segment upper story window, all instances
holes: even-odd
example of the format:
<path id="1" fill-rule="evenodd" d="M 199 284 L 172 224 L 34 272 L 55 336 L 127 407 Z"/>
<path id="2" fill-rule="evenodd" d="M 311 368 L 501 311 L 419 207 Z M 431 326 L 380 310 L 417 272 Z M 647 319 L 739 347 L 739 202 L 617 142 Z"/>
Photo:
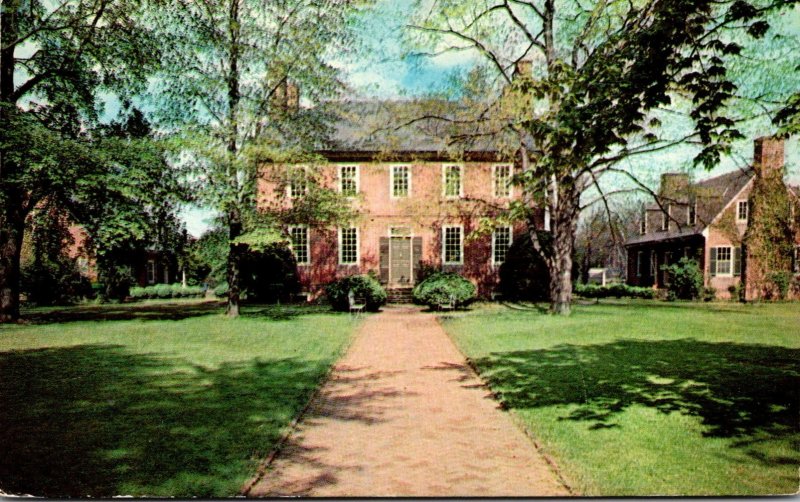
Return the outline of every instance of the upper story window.
<path id="1" fill-rule="evenodd" d="M 462 166 L 458 165 L 443 165 L 443 193 L 446 198 L 455 198 L 463 196 L 463 185 Z"/>
<path id="2" fill-rule="evenodd" d="M 749 205 L 747 200 L 741 200 L 737 202 L 737 222 L 746 222 L 748 219 Z"/>
<path id="3" fill-rule="evenodd" d="M 662 212 L 661 231 L 667 231 L 669 227 L 669 223 L 671 204 L 666 205 L 666 211 Z"/>
<path id="4" fill-rule="evenodd" d="M 445 226 L 443 229 L 443 233 L 442 240 L 443 244 L 442 248 L 443 252 L 443 262 L 447 265 L 458 265 L 463 264 L 463 230 L 461 226 Z"/>
<path id="5" fill-rule="evenodd" d="M 354 227 L 339 227 L 339 263 L 343 265 L 354 264 L 358 264 L 358 240 L 359 242 L 358 228 Z"/>
<path id="6" fill-rule="evenodd" d="M 688 207 L 687 225 L 696 225 L 697 217 L 696 213 L 697 209 L 697 205 L 696 201 L 691 201 Z"/>
<path id="7" fill-rule="evenodd" d="M 359 187 L 358 166 L 354 165 L 343 165 L 339 167 L 340 190 L 343 195 L 347 197 L 353 197 L 357 195 Z"/>
<path id="8" fill-rule="evenodd" d="M 640 233 L 643 235 L 647 233 L 647 213 L 648 212 L 644 211 L 641 218 L 640 225 Z"/>
<path id="9" fill-rule="evenodd" d="M 291 226 L 289 229 L 289 233 L 293 254 L 298 265 L 308 265 L 310 262 L 310 255 L 309 242 L 308 227 L 304 226 Z"/>
<path id="10" fill-rule="evenodd" d="M 503 227 L 499 227 L 494 230 L 492 237 L 492 260 L 493 264 L 498 265 L 504 263 L 507 257 L 508 251 L 511 245 L 512 239 L 512 226 L 505 226 Z"/>
<path id="11" fill-rule="evenodd" d="M 394 198 L 410 197 L 411 189 L 411 175 L 410 166 L 404 166 L 392 166 L 391 169 L 390 185 L 391 195 Z"/>
<path id="12" fill-rule="evenodd" d="M 513 173 L 512 165 L 508 164 L 499 164 L 493 166 L 493 189 L 494 197 L 499 198 L 508 198 L 512 196 L 512 186 L 511 182 Z"/>
<path id="13" fill-rule="evenodd" d="M 306 194 L 308 186 L 307 179 L 307 171 L 305 166 L 294 166 L 289 168 L 289 175 L 288 194 L 290 198 L 295 198 L 304 196 Z"/>

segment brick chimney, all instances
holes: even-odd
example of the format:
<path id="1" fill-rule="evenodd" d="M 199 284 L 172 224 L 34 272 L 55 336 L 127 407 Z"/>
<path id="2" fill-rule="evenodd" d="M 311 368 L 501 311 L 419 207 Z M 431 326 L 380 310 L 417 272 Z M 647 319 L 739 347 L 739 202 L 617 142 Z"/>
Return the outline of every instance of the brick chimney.
<path id="1" fill-rule="evenodd" d="M 659 190 L 659 196 L 673 200 L 679 201 L 684 200 L 688 200 L 689 190 L 689 176 L 685 173 L 665 173 L 661 175 L 661 184 Z"/>
<path id="2" fill-rule="evenodd" d="M 299 88 L 295 83 L 290 81 L 287 79 L 280 83 L 275 90 L 273 97 L 273 101 L 275 105 L 284 110 L 290 112 L 296 112 L 299 108 Z"/>
<path id="3" fill-rule="evenodd" d="M 523 76 L 532 77 L 533 61 L 530 59 L 522 59 L 516 63 L 514 74 L 515 79 L 517 77 Z"/>
<path id="4" fill-rule="evenodd" d="M 759 137 L 754 142 L 754 149 L 753 168 L 757 175 L 761 175 L 774 170 L 782 170 L 784 165 L 784 140 L 773 137 Z"/>

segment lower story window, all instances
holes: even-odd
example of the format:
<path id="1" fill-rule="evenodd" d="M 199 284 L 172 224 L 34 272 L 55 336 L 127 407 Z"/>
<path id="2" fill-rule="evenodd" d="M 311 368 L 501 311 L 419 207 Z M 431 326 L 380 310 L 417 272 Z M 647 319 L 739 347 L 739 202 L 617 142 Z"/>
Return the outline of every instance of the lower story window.
<path id="1" fill-rule="evenodd" d="M 793 264 L 792 269 L 794 273 L 800 273 L 800 245 L 794 247 L 793 260 Z"/>
<path id="2" fill-rule="evenodd" d="M 512 237 L 512 229 L 509 225 L 505 227 L 499 227 L 494 230 L 493 235 L 492 247 L 493 263 L 496 264 L 501 264 L 505 262 L 507 257 L 508 251 L 511 245 Z"/>
<path id="3" fill-rule="evenodd" d="M 358 229 L 355 227 L 340 227 L 339 232 L 339 248 L 340 264 L 358 264 Z"/>
<path id="4" fill-rule="evenodd" d="M 309 243 L 308 234 L 308 227 L 302 226 L 293 226 L 289 228 L 289 233 L 293 254 L 298 265 L 306 265 L 310 263 Z"/>
<path id="5" fill-rule="evenodd" d="M 156 265 L 154 260 L 148 260 L 146 266 L 146 278 L 148 284 L 155 284 L 156 280 Z"/>
<path id="6" fill-rule="evenodd" d="M 444 264 L 463 264 L 463 251 L 462 228 L 458 226 L 447 226 L 443 228 L 443 258 Z"/>
<path id="7" fill-rule="evenodd" d="M 729 246 L 721 246 L 719 247 L 712 247 L 710 250 L 709 271 L 711 276 L 722 275 L 736 276 L 741 275 L 741 248 Z"/>

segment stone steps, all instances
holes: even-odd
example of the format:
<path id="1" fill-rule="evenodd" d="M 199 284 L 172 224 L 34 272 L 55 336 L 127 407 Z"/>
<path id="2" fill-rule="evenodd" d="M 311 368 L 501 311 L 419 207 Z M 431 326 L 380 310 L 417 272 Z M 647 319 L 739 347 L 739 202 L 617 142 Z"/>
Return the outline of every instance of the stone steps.
<path id="1" fill-rule="evenodd" d="M 391 288 L 387 290 L 387 297 L 388 295 L 387 303 L 394 304 L 409 304 L 413 303 L 412 292 L 412 288 Z"/>

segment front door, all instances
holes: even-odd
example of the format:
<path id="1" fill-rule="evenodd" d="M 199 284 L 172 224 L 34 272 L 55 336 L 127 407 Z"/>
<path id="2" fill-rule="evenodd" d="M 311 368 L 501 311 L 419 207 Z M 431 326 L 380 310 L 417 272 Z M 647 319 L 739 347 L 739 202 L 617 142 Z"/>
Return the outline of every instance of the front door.
<path id="1" fill-rule="evenodd" d="M 389 255 L 390 260 L 389 275 L 389 283 L 393 286 L 412 286 L 412 242 L 410 237 L 391 237 Z"/>

